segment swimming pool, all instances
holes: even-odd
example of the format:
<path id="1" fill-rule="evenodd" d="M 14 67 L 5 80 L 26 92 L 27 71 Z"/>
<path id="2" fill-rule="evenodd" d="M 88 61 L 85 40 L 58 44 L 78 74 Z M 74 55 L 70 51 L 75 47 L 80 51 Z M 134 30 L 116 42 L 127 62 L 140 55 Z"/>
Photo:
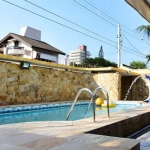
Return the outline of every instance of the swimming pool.
<path id="1" fill-rule="evenodd" d="M 0 108 L 0 124 L 4 124 L 17 123 L 24 122 L 43 121 L 64 121 L 66 118 L 68 112 L 72 103 L 59 103 L 57 104 L 43 104 L 39 105 L 23 106 L 12 107 Z M 84 118 L 85 111 L 88 105 L 88 102 L 77 102 L 69 118 L 69 120 L 73 120 L 71 121 L 82 119 Z M 134 108 L 139 107 L 141 107 L 141 104 L 137 103 L 131 104 L 123 103 L 125 104 L 119 103 L 114 107 L 110 108 L 110 113 Z M 97 107 L 96 108 L 96 115 L 100 115 L 108 113 L 107 112 L 107 108 Z M 88 119 L 88 117 L 92 117 L 92 105 L 86 115 Z"/>

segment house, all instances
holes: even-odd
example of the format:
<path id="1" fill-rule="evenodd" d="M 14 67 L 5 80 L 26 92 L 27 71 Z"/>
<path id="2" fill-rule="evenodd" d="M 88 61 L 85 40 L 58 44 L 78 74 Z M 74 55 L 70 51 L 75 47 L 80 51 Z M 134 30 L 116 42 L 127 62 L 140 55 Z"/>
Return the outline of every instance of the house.
<path id="1" fill-rule="evenodd" d="M 0 48 L 0 54 L 3 54 L 3 49 Z"/>
<path id="2" fill-rule="evenodd" d="M 22 27 L 20 31 L 20 34 L 10 33 L 0 41 L 0 52 L 1 52 L 6 55 L 12 55 L 24 58 L 35 59 L 52 62 L 58 63 L 58 55 L 65 55 L 65 53 L 58 49 L 52 46 L 45 42 L 41 41 L 41 31 L 38 30 L 30 27 Z"/>
<path id="3" fill-rule="evenodd" d="M 76 63 L 77 64 L 81 64 L 84 59 L 89 58 L 90 58 L 91 55 L 89 51 L 87 51 L 87 46 L 83 45 L 82 46 L 78 46 L 78 49 L 73 51 L 71 51 L 69 56 L 70 62 Z"/>

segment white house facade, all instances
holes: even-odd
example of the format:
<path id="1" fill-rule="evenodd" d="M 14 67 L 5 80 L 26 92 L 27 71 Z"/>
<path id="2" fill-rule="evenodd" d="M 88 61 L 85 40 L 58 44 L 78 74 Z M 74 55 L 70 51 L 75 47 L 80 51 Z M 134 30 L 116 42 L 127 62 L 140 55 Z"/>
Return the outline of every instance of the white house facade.
<path id="1" fill-rule="evenodd" d="M 23 35 L 13 34 L 15 33 L 10 33 L 0 41 L 0 48 L 3 54 L 8 55 L 12 55 L 24 58 L 32 59 L 36 59 L 40 60 L 53 62 L 58 63 L 58 55 L 65 55 L 65 53 L 50 45 L 45 42 L 41 41 L 41 32 L 38 30 L 34 29 L 30 27 L 22 27 L 20 33 L 21 34 Z"/>

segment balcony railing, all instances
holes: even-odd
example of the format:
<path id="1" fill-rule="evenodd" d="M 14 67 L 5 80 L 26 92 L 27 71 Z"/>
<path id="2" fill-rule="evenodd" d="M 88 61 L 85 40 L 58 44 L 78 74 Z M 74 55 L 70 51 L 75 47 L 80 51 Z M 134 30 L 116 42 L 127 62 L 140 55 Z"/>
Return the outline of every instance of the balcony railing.
<path id="1" fill-rule="evenodd" d="M 8 54 L 13 55 L 23 55 L 24 53 L 24 47 L 8 47 L 7 50 L 8 50 Z"/>

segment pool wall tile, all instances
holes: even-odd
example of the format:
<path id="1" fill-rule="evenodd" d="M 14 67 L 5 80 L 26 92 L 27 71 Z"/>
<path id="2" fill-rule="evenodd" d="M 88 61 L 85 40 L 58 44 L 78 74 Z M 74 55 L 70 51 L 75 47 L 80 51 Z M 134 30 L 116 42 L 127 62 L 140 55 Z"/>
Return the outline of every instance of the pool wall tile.
<path id="1" fill-rule="evenodd" d="M 63 107 L 70 106 L 73 104 L 71 103 L 59 103 L 57 104 L 45 104 L 30 106 L 22 106 L 12 107 L 0 108 L 0 113 L 7 113 L 14 112 L 25 111 L 32 110 L 43 109 L 52 108 Z M 88 103 L 84 102 L 83 101 L 82 105 L 84 105 Z M 80 105 L 82 104 L 79 102 L 75 105 Z"/>
<path id="2" fill-rule="evenodd" d="M 51 104 L 41 104 L 39 105 L 25 106 L 9 107 L 4 108 L 0 108 L 0 112 L 1 114 L 4 113 L 9 113 L 13 112 L 26 111 L 32 110 L 45 109 L 51 108 L 64 107 L 71 106 L 72 104 L 73 103 L 68 103 L 69 102 L 65 103 Z M 115 102 L 117 106 L 118 105 L 131 105 L 138 106 L 142 106 L 141 104 L 135 103 L 129 104 L 131 103 L 121 102 Z M 86 105 L 90 102 L 77 102 L 76 105 Z"/>

